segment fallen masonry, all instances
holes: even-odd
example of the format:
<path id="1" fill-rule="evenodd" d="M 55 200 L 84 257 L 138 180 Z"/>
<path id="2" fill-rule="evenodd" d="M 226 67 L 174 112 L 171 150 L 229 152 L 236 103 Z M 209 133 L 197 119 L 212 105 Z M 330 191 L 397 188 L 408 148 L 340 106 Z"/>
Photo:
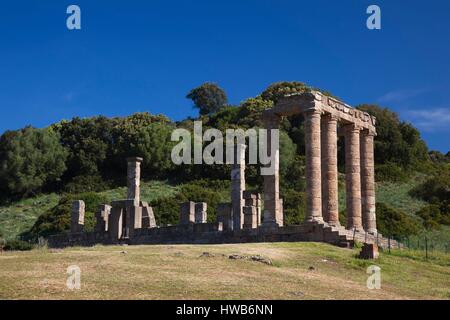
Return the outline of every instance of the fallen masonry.
<path id="1" fill-rule="evenodd" d="M 377 257 L 377 247 L 402 247 L 394 240 L 388 240 L 377 231 L 375 205 L 374 156 L 375 117 L 315 91 L 300 93 L 281 98 L 274 107 L 263 112 L 262 119 L 267 129 L 278 129 L 283 117 L 301 113 L 305 116 L 306 180 L 307 209 L 305 221 L 299 225 L 285 225 L 283 203 L 279 186 L 279 150 L 270 150 L 271 130 L 267 134 L 268 152 L 275 155 L 273 174 L 264 175 L 263 193 L 245 189 L 245 145 L 239 143 L 235 148 L 235 159 L 231 174 L 231 203 L 220 203 L 216 209 L 217 215 L 214 222 L 208 222 L 208 203 L 190 201 L 180 204 L 179 224 L 171 226 L 158 226 L 152 207 L 140 199 L 140 175 L 142 158 L 127 158 L 127 198 L 99 206 L 96 216 L 96 225 L 93 232 L 85 232 L 84 227 L 85 204 L 82 200 L 73 202 L 70 233 L 49 236 L 48 243 L 52 248 L 79 245 L 88 247 L 97 244 L 200 244 L 295 241 L 319 241 L 350 248 L 356 241 L 371 245 L 365 249 L 364 256 Z M 341 226 L 339 222 L 338 191 L 337 142 L 342 135 L 345 143 L 345 177 L 347 226 Z"/>

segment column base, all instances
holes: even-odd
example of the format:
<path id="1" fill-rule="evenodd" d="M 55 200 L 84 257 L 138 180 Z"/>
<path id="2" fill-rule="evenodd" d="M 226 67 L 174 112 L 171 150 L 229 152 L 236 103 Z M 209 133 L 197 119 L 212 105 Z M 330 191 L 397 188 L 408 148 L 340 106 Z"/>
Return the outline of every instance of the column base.
<path id="1" fill-rule="evenodd" d="M 310 217 L 306 219 L 305 222 L 308 223 L 324 224 L 325 223 L 323 217 Z"/>

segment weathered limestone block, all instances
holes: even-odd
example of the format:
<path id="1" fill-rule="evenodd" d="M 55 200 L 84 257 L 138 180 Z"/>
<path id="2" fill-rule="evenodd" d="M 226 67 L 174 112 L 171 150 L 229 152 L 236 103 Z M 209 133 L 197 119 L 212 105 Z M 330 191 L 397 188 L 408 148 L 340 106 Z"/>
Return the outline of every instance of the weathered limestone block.
<path id="1" fill-rule="evenodd" d="M 84 227 L 85 205 L 84 201 L 80 200 L 79 200 L 72 202 L 71 226 L 71 233 L 77 233 L 82 232 Z"/>
<path id="2" fill-rule="evenodd" d="M 379 257 L 379 252 L 378 247 L 376 244 L 370 243 L 372 244 L 366 243 L 363 246 L 359 256 L 359 258 L 364 259 L 378 259 Z"/>
<path id="3" fill-rule="evenodd" d="M 140 204 L 142 208 L 142 228 L 146 229 L 150 228 L 154 228 L 157 227 L 155 218 L 154 213 L 152 207 L 149 206 L 147 202 L 142 202 L 142 200 Z"/>
<path id="4" fill-rule="evenodd" d="M 345 163 L 346 185 L 346 195 L 347 217 L 347 229 L 355 229 L 358 231 L 363 231 L 361 211 L 362 211 L 361 202 L 361 190 L 360 155 L 360 128 L 352 124 L 344 126 L 345 142 Z"/>
<path id="5" fill-rule="evenodd" d="M 104 205 L 100 205 L 99 209 L 96 214 L 96 222 L 95 231 L 98 232 L 107 232 L 108 230 L 108 226 L 109 216 L 111 212 L 111 208 L 113 208 L 109 205 L 103 204 Z"/>
<path id="6" fill-rule="evenodd" d="M 365 130 L 361 132 L 360 148 L 361 156 L 361 185 L 362 207 L 362 220 L 364 229 L 370 233 L 374 234 L 377 233 L 376 218 L 376 214 L 375 183 L 374 160 L 374 139 L 375 133 L 369 130 Z"/>
<path id="7" fill-rule="evenodd" d="M 123 214 L 124 208 L 121 206 L 115 205 L 113 201 L 112 206 L 111 213 L 109 217 L 108 226 L 108 232 L 110 236 L 110 238 L 114 240 L 121 239 L 122 237 L 123 230 L 122 226 Z"/>
<path id="8" fill-rule="evenodd" d="M 142 207 L 138 206 L 130 206 L 125 209 L 125 219 L 123 220 L 124 224 L 123 226 L 125 235 L 127 237 L 132 238 L 136 229 L 141 229 L 142 227 Z"/>
<path id="9" fill-rule="evenodd" d="M 339 226 L 338 197 L 338 173 L 337 150 L 337 117 L 330 114 L 323 116 L 321 121 L 321 132 L 322 172 L 322 212 L 325 222 L 333 226 Z"/>
<path id="10" fill-rule="evenodd" d="M 140 186 L 141 164 L 144 159 L 137 157 L 133 157 L 131 158 L 127 158 L 128 169 L 127 170 L 127 187 L 128 185 L 127 199 L 131 199 L 135 201 L 134 206 L 138 206 L 140 202 Z"/>
<path id="11" fill-rule="evenodd" d="M 321 109 L 316 108 L 305 111 L 305 134 L 306 156 L 306 189 L 307 203 L 306 222 L 323 222 L 322 211 L 322 191 L 321 168 Z"/>
<path id="12" fill-rule="evenodd" d="M 258 227 L 257 207 L 253 206 L 244 206 L 244 229 L 254 229 Z"/>
<path id="13" fill-rule="evenodd" d="M 234 151 L 234 160 L 231 173 L 231 198 L 233 210 L 233 226 L 234 230 L 238 230 L 242 228 L 243 224 L 243 210 L 244 204 L 243 193 L 245 189 L 245 156 L 246 144 L 236 144 Z"/>
<path id="14" fill-rule="evenodd" d="M 217 209 L 217 214 L 216 218 L 218 223 L 222 223 L 223 230 L 229 230 L 227 231 L 233 230 L 233 222 L 232 211 L 232 207 L 231 203 L 219 203 Z"/>
<path id="15" fill-rule="evenodd" d="M 195 202 L 189 201 L 188 202 L 182 203 L 180 209 L 180 224 L 184 224 L 195 223 Z"/>
<path id="16" fill-rule="evenodd" d="M 200 203 L 195 203 L 195 223 L 206 223 L 207 221 L 207 203 L 203 202 L 198 202 Z"/>

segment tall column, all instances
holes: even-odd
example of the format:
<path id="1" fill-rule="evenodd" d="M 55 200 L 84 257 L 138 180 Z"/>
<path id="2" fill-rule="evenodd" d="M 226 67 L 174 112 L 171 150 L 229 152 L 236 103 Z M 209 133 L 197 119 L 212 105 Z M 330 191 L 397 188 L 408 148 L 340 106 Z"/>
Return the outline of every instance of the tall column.
<path id="1" fill-rule="evenodd" d="M 359 231 L 363 230 L 362 226 L 361 207 L 361 187 L 360 164 L 360 128 L 353 124 L 349 124 L 344 127 L 345 139 L 345 163 L 346 185 L 346 195 L 347 217 L 347 229 L 355 229 Z"/>
<path id="2" fill-rule="evenodd" d="M 244 218 L 243 207 L 245 206 L 245 202 L 243 197 L 243 193 L 245 189 L 245 156 L 246 144 L 238 144 L 235 146 L 234 159 L 231 174 L 232 185 L 231 196 L 232 203 L 233 223 L 233 230 L 239 230 L 243 228 Z"/>
<path id="3" fill-rule="evenodd" d="M 306 222 L 323 222 L 322 212 L 321 177 L 321 111 L 317 109 L 312 109 L 305 112 L 305 128 L 306 162 L 306 189 L 307 203 Z"/>
<path id="4" fill-rule="evenodd" d="M 279 190 L 279 149 L 272 145 L 272 138 L 275 134 L 279 137 L 279 133 L 271 130 L 279 130 L 280 117 L 276 115 L 272 115 L 264 117 L 265 128 L 267 129 L 267 155 L 271 155 L 272 163 L 268 165 L 273 168 L 273 174 L 268 174 L 264 175 L 264 219 L 261 227 L 279 227 L 283 226 L 284 220 L 282 209 L 280 205 Z M 279 146 L 278 140 L 277 145 Z"/>
<path id="5" fill-rule="evenodd" d="M 331 225 L 335 226 L 339 226 L 338 197 L 338 172 L 337 149 L 337 118 L 330 114 L 328 114 L 322 117 L 321 128 L 321 141 L 322 163 L 322 212 L 324 220 Z"/>
<path id="6" fill-rule="evenodd" d="M 127 158 L 127 162 L 128 166 L 127 171 L 127 187 L 128 185 L 127 199 L 134 200 L 135 206 L 139 206 L 140 200 L 140 183 L 141 167 L 141 163 L 144 159 L 137 157 L 133 157 L 131 158 Z"/>
<path id="7" fill-rule="evenodd" d="M 361 131 L 361 149 L 361 177 L 362 211 L 362 218 L 364 229 L 370 233 L 377 233 L 376 220 L 375 184 L 374 161 L 374 132 L 367 130 Z"/>

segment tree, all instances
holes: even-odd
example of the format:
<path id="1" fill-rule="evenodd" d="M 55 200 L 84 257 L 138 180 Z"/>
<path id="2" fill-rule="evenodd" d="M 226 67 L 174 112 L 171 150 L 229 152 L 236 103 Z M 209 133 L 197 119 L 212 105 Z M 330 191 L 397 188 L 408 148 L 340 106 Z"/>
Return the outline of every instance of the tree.
<path id="1" fill-rule="evenodd" d="M 57 182 L 60 178 L 66 169 L 65 162 L 67 156 L 67 152 L 59 143 L 59 135 L 49 128 L 43 129 L 38 129 L 31 127 L 27 127 L 21 130 L 5 132 L 0 139 L 0 183 L 8 194 L 18 196 L 26 196 L 41 191 L 41 189 Z"/>
<path id="2" fill-rule="evenodd" d="M 215 84 L 207 82 L 196 88 L 191 90 L 187 95 L 186 98 L 191 99 L 194 103 L 195 107 L 199 109 L 200 115 L 208 115 L 214 113 L 227 104 L 227 97 L 225 91 Z"/>

